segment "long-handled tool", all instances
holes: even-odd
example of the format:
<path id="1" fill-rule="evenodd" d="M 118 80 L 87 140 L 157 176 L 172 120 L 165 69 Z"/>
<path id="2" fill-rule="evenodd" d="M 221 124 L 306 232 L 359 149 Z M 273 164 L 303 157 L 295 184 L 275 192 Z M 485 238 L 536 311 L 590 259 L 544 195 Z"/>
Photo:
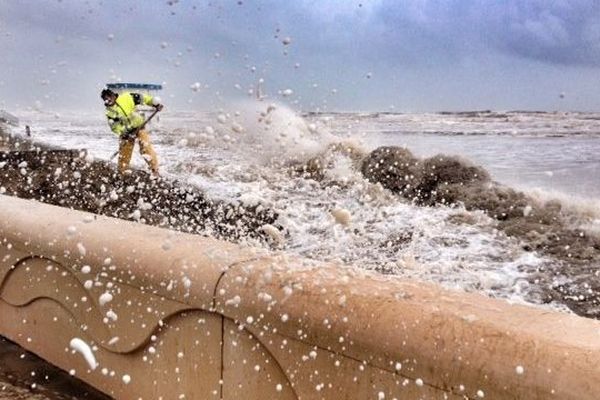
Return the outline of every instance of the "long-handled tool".
<path id="1" fill-rule="evenodd" d="M 135 139 L 137 136 L 138 132 L 144 128 L 149 121 L 160 111 L 157 107 L 152 113 L 143 123 L 141 126 L 135 129 L 134 134 L 128 135 L 131 139 Z M 117 151 L 111 156 L 110 161 L 112 161 L 119 153 L 119 151 Z"/>

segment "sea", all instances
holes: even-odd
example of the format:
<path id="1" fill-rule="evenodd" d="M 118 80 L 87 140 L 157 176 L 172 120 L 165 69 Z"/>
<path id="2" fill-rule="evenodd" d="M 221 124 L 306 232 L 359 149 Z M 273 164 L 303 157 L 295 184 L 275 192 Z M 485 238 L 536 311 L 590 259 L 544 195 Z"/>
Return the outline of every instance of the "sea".
<path id="1" fill-rule="evenodd" d="M 452 217 L 468 212 L 458 207 L 424 207 L 416 205 L 365 179 L 360 172 L 360 163 L 345 152 L 331 152 L 331 144 L 340 143 L 362 156 L 381 146 L 402 146 L 420 158 L 441 154 L 458 156 L 486 169 L 494 181 L 524 192 L 538 201 L 558 200 L 565 209 L 580 215 L 576 222 L 589 233 L 600 235 L 600 113 L 569 112 L 487 111 L 420 113 L 301 112 L 285 105 L 254 101 L 239 101 L 226 110 L 188 111 L 165 109 L 149 125 L 153 142 L 159 155 L 162 175 L 202 189 L 208 197 L 243 204 L 258 204 L 276 211 L 282 239 L 278 250 L 314 259 L 343 263 L 382 274 L 438 283 L 448 288 L 481 293 L 519 303 L 533 303 L 537 301 L 528 277 L 529 272 L 557 262 L 546 255 L 524 250 L 518 239 L 508 237 L 496 227 L 497 222 L 481 212 L 470 212 L 472 223 L 460 224 Z M 29 110 L 14 113 L 20 118 L 20 126 L 12 128 L 13 134 L 24 135 L 24 126 L 29 125 L 34 140 L 61 147 L 85 149 L 93 158 L 110 160 L 118 146 L 118 140 L 109 130 L 101 108 L 94 113 L 52 112 Z M 324 178 L 318 181 L 289 172 L 316 156 L 325 159 Z M 145 168 L 144 160 L 136 153 L 133 164 Z M 249 245 L 264 246 L 261 242 L 248 239 Z M 341 211 L 346 218 L 342 221 L 335 217 Z M 560 304 L 549 306 L 564 309 Z"/>

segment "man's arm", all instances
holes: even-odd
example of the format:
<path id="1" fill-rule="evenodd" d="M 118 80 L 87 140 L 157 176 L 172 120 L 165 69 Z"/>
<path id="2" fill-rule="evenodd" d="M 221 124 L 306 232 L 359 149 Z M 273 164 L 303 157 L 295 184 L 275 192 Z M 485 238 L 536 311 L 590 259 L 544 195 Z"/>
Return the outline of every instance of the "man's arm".
<path id="1" fill-rule="evenodd" d="M 158 109 L 158 110 L 162 110 L 163 106 L 161 103 L 160 98 L 156 96 L 154 97 L 146 94 L 142 95 L 136 94 L 138 97 L 139 95 L 138 100 L 136 100 L 136 98 L 134 95 L 134 101 L 137 105 L 138 104 L 143 103 L 145 105 L 154 107 Z M 140 103 L 136 102 L 140 100 Z"/>
<path id="2" fill-rule="evenodd" d="M 122 121 L 119 114 L 115 111 L 109 109 L 106 113 L 108 124 L 112 132 L 118 136 L 121 136 L 126 130 L 126 126 Z"/>
<path id="3" fill-rule="evenodd" d="M 134 101 L 134 104 L 137 105 L 143 104 L 145 105 L 154 107 L 159 110 L 159 111 L 163 109 L 163 105 L 162 105 L 159 97 L 154 97 L 146 94 L 132 93 L 131 94 L 131 95 Z"/>

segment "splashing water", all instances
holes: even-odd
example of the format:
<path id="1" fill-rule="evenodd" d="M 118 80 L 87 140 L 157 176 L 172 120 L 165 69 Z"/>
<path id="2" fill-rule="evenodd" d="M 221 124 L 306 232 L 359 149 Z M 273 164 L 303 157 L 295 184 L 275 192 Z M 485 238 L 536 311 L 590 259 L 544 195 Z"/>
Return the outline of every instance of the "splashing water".
<path id="1" fill-rule="evenodd" d="M 461 208 L 419 207 L 364 179 L 356 162 L 375 147 L 390 140 L 390 116 L 332 115 L 324 117 L 319 115 L 305 119 L 282 105 L 251 101 L 236 104 L 230 110 L 213 113 L 171 112 L 150 128 L 166 175 L 199 186 L 212 196 L 236 202 L 273 209 L 279 216 L 277 224 L 281 229 L 283 247 L 286 251 L 311 258 L 347 263 L 384 273 L 438 282 L 449 287 L 482 292 L 519 301 L 538 299 L 526 278 L 529 272 L 556 262 L 534 252 L 524 251 L 518 240 L 507 237 L 496 229 L 496 221 L 479 212 L 468 212 Z M 104 126 L 102 115 L 86 116 L 64 114 L 58 119 L 34 112 L 20 115 L 22 121 L 31 121 L 37 139 L 67 147 L 91 147 L 91 155 L 107 159 L 117 145 Z M 321 172 L 320 181 L 295 173 L 293 168 L 317 158 Z M 491 128 L 487 140 L 499 147 L 510 144 L 505 135 L 496 135 Z M 347 223 L 341 224 L 335 217 L 335 210 L 345 210 Z M 512 153 L 499 151 L 496 156 L 505 163 Z M 346 123 L 357 120 L 363 129 L 360 133 Z M 400 145 L 408 137 L 399 134 L 396 139 Z M 482 122 L 477 126 L 484 131 L 486 124 Z M 428 136 L 427 143 L 433 143 L 432 136 Z M 420 114 L 413 120 L 424 120 Z M 438 115 L 439 120 L 451 117 Z M 138 158 L 137 166 L 145 165 Z M 593 228 L 593 217 L 588 220 Z M 592 206 L 592 216 L 597 209 Z"/>

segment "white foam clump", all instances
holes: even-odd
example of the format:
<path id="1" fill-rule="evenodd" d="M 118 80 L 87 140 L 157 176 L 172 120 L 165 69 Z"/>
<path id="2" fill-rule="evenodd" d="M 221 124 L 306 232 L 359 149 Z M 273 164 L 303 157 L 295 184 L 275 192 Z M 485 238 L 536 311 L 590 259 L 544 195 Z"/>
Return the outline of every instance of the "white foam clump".
<path id="1" fill-rule="evenodd" d="M 201 84 L 198 82 L 196 82 L 189 86 L 192 91 L 198 92 L 201 88 Z"/>
<path id="2" fill-rule="evenodd" d="M 192 283 L 191 279 L 186 276 L 185 275 L 182 279 L 182 282 L 185 288 L 188 289 L 191 287 Z"/>
<path id="3" fill-rule="evenodd" d="M 335 208 L 329 212 L 331 213 L 331 214 L 335 220 L 336 223 L 346 226 L 350 223 L 351 219 L 351 215 L 349 211 L 343 208 Z"/>
<path id="4" fill-rule="evenodd" d="M 245 130 L 243 126 L 238 123 L 234 122 L 231 127 L 232 130 L 237 133 L 243 133 Z"/>
<path id="5" fill-rule="evenodd" d="M 118 316 L 113 310 L 109 310 L 106 314 L 107 318 L 108 318 L 113 321 L 117 321 L 118 320 Z"/>
<path id="6" fill-rule="evenodd" d="M 518 365 L 517 367 L 516 365 L 515 371 L 517 374 L 522 375 L 524 372 L 524 367 L 520 365 Z"/>
<path id="7" fill-rule="evenodd" d="M 241 195 L 240 194 L 239 200 L 241 203 L 249 207 L 258 206 L 259 204 L 266 203 L 264 199 L 257 195 L 252 193 L 245 193 Z"/>
<path id="8" fill-rule="evenodd" d="M 84 358 L 91 370 L 95 370 L 97 368 L 98 364 L 94 355 L 90 347 L 86 342 L 79 338 L 73 338 L 70 342 L 70 347 L 75 351 L 81 354 Z"/>
<path id="9" fill-rule="evenodd" d="M 85 246 L 81 243 L 79 243 L 81 242 L 77 243 L 77 247 L 79 254 L 83 257 L 85 257 L 87 253 Z"/>
<path id="10" fill-rule="evenodd" d="M 237 307 L 241 302 L 241 298 L 238 294 L 231 299 L 228 299 L 225 303 L 225 305 L 230 306 L 235 306 Z"/>
<path id="11" fill-rule="evenodd" d="M 284 242 L 284 238 L 282 234 L 279 229 L 274 226 L 270 224 L 263 224 L 265 225 L 261 226 L 259 230 L 265 233 L 276 243 L 280 244 Z"/>
<path id="12" fill-rule="evenodd" d="M 141 211 L 138 209 L 137 209 L 132 213 L 131 212 L 130 217 L 137 221 L 141 219 Z"/>
<path id="13" fill-rule="evenodd" d="M 99 297 L 99 304 L 102 306 L 113 300 L 113 296 L 110 293 L 106 292 Z"/>

